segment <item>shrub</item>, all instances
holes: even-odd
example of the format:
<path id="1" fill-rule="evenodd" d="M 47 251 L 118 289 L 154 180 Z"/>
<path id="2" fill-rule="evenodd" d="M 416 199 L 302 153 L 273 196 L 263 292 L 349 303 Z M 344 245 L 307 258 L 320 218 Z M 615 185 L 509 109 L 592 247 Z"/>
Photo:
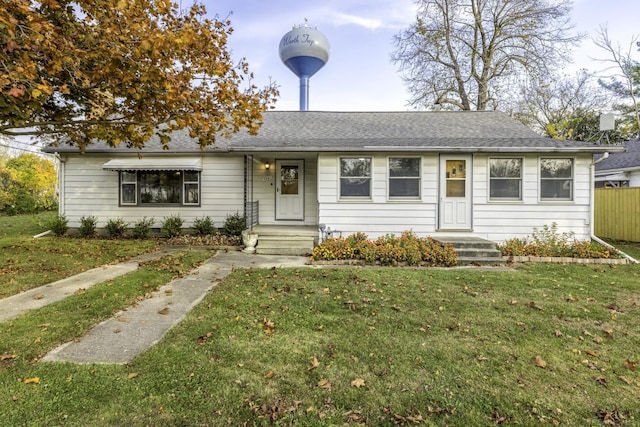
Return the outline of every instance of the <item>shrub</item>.
<path id="1" fill-rule="evenodd" d="M 80 226 L 78 230 L 80 237 L 94 237 L 96 234 L 97 218 L 93 216 L 82 216 L 80 220 Z"/>
<path id="2" fill-rule="evenodd" d="M 109 236 L 113 238 L 118 238 L 123 237 L 127 229 L 128 225 L 122 218 L 117 218 L 115 219 L 109 219 L 105 225 L 105 228 Z"/>
<path id="3" fill-rule="evenodd" d="M 355 252 L 354 248 L 349 241 L 341 237 L 333 238 L 325 240 L 322 244 L 314 249 L 313 253 L 314 259 L 323 260 L 339 260 L 354 259 Z"/>
<path id="4" fill-rule="evenodd" d="M 57 236 L 61 236 L 65 235 L 68 230 L 68 221 L 65 215 L 59 215 L 47 222 L 47 227 Z"/>
<path id="5" fill-rule="evenodd" d="M 144 217 L 144 218 L 134 223 L 132 230 L 132 234 L 134 238 L 139 239 L 144 239 L 148 238 L 151 232 L 153 226 L 155 222 L 155 218 L 150 218 Z"/>
<path id="6" fill-rule="evenodd" d="M 363 233 L 357 233 L 346 238 L 334 238 L 328 239 L 314 249 L 311 260 L 329 260 L 360 259 L 369 264 L 394 265 L 405 263 L 409 265 L 417 265 L 424 264 L 436 266 L 453 266 L 457 264 L 457 254 L 451 245 L 443 246 L 430 238 L 425 239 L 417 237 L 414 232 L 403 232 L 399 238 L 392 234 L 388 234 L 380 237 L 373 242 L 367 239 Z"/>
<path id="7" fill-rule="evenodd" d="M 503 256 L 527 256 L 550 257 L 598 258 L 609 258 L 619 256 L 619 253 L 604 246 L 598 243 L 590 241 L 576 241 L 573 233 L 558 233 L 556 222 L 549 226 L 544 226 L 541 230 L 535 229 L 532 237 L 524 238 L 516 238 L 510 239 L 498 245 L 498 248 L 501 252 Z"/>
<path id="8" fill-rule="evenodd" d="M 192 226 L 194 230 L 196 235 L 202 236 L 211 235 L 215 234 L 216 229 L 215 228 L 213 222 L 209 216 L 204 217 L 195 219 Z"/>
<path id="9" fill-rule="evenodd" d="M 163 232 L 165 236 L 170 238 L 180 236 L 183 223 L 183 219 L 178 215 L 173 215 L 165 218 L 162 224 Z"/>
<path id="10" fill-rule="evenodd" d="M 223 230 L 229 235 L 236 236 L 240 236 L 242 232 L 245 228 L 245 216 L 237 212 L 234 214 L 230 214 L 226 216 L 223 226 Z"/>

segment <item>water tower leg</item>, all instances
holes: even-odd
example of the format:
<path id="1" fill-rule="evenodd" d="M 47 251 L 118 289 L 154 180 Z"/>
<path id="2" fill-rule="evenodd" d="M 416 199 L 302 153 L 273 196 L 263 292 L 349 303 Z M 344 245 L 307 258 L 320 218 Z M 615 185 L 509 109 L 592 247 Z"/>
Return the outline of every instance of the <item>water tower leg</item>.
<path id="1" fill-rule="evenodd" d="M 309 110 L 309 104 L 308 100 L 309 96 L 309 77 L 303 76 L 300 79 L 300 111 L 305 111 Z"/>

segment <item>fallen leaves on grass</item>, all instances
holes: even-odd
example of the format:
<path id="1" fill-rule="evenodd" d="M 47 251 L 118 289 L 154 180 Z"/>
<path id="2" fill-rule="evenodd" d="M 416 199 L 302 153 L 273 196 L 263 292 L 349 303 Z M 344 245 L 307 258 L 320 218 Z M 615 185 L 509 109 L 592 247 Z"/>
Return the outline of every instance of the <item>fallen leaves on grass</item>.
<path id="1" fill-rule="evenodd" d="M 595 379 L 595 380 L 597 383 L 603 386 L 607 387 L 607 382 L 606 378 L 600 376 Z"/>
<path id="2" fill-rule="evenodd" d="M 135 372 L 131 373 L 130 372 L 126 378 L 130 380 L 135 378 L 139 376 L 139 374 Z"/>
<path id="3" fill-rule="evenodd" d="M 275 331 L 275 323 L 272 321 L 266 318 L 264 318 L 262 323 L 258 324 L 263 330 L 263 331 L 266 335 L 270 335 L 274 333 Z"/>
<path id="4" fill-rule="evenodd" d="M 198 344 L 202 345 L 206 343 L 209 337 L 210 338 L 213 334 L 210 332 L 208 332 L 208 333 L 202 336 L 198 337 L 197 342 Z"/>
<path id="5" fill-rule="evenodd" d="M 530 308 L 541 311 L 543 310 L 541 306 L 537 305 L 535 302 L 532 301 L 528 303 L 525 305 L 529 308 Z"/>
<path id="6" fill-rule="evenodd" d="M 360 388 L 364 386 L 365 384 L 365 380 L 361 378 L 357 378 L 351 381 L 351 386 L 358 388 Z"/>
<path id="7" fill-rule="evenodd" d="M 15 359 L 17 357 L 15 354 L 9 353 L 5 353 L 1 355 L 0 356 L 0 361 L 11 360 Z"/>
<path id="8" fill-rule="evenodd" d="M 598 358 L 599 357 L 598 353 L 592 350 L 588 349 L 584 351 L 586 352 L 585 353 L 590 356 Z"/>
<path id="9" fill-rule="evenodd" d="M 627 358 L 624 362 L 624 364 L 625 368 L 626 368 L 633 371 L 635 370 L 638 364 L 638 362 L 636 361 L 632 361 L 628 359 Z"/>
<path id="10" fill-rule="evenodd" d="M 597 412 L 597 416 L 600 421 L 605 425 L 619 425 L 624 423 L 627 418 L 617 410 L 611 411 L 601 409 Z"/>
<path id="11" fill-rule="evenodd" d="M 313 370 L 319 367 L 320 363 L 316 357 L 315 356 L 312 360 L 310 366 L 306 369 L 309 371 Z"/>
<path id="12" fill-rule="evenodd" d="M 546 368 L 547 367 L 547 363 L 541 356 L 537 355 L 532 360 L 535 366 L 542 368 Z"/>
<path id="13" fill-rule="evenodd" d="M 320 379 L 317 384 L 318 387 L 321 388 L 331 390 L 332 388 L 332 383 L 330 382 L 326 379 Z"/>
<path id="14" fill-rule="evenodd" d="M 34 377 L 30 378 L 24 379 L 24 384 L 39 384 L 40 382 L 40 378 L 38 377 Z"/>

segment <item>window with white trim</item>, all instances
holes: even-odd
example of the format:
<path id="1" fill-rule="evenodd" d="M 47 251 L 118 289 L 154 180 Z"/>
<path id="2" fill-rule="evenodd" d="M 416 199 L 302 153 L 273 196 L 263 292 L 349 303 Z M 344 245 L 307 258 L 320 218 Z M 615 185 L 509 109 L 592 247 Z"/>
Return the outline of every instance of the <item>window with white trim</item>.
<path id="1" fill-rule="evenodd" d="M 540 200 L 547 201 L 573 200 L 573 166 L 574 162 L 572 158 L 540 158 Z"/>
<path id="2" fill-rule="evenodd" d="M 346 157 L 340 159 L 340 197 L 346 197 L 371 198 L 371 166 L 372 162 L 371 158 L 363 157 Z"/>
<path id="3" fill-rule="evenodd" d="M 121 171 L 120 175 L 121 187 L 120 196 L 120 203 L 123 205 L 137 205 L 137 176 L 136 172 Z"/>
<path id="4" fill-rule="evenodd" d="M 522 158 L 489 158 L 489 196 L 491 200 L 522 200 L 522 192 L 523 170 L 522 168 L 523 162 Z"/>
<path id="5" fill-rule="evenodd" d="M 190 206 L 200 206 L 200 172 L 196 171 L 120 171 L 120 203 L 124 206 L 142 206 L 165 205 Z"/>
<path id="6" fill-rule="evenodd" d="M 420 175 L 420 169 L 421 159 L 418 157 L 389 157 L 389 182 L 388 186 L 389 198 L 420 198 L 420 193 L 421 182 Z"/>

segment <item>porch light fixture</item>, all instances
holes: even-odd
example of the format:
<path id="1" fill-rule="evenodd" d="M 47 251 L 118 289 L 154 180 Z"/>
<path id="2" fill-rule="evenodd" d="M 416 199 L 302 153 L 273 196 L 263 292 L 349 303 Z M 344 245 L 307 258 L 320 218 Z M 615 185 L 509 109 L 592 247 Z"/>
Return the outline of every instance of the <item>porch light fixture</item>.
<path id="1" fill-rule="evenodd" d="M 266 170 L 269 170 L 271 165 L 270 164 L 268 161 L 264 163 L 266 164 L 264 165 Z"/>

